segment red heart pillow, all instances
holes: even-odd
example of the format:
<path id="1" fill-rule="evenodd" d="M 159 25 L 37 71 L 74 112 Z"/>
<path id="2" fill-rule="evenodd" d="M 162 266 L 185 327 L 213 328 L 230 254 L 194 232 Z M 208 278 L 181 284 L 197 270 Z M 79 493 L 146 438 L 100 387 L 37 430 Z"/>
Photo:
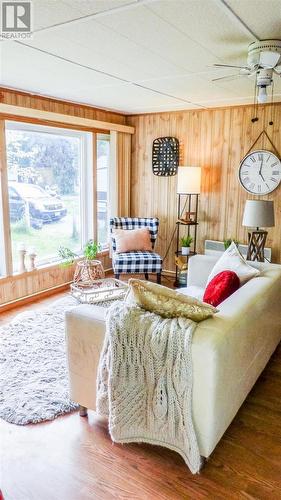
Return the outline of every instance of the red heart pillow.
<path id="1" fill-rule="evenodd" d="M 217 306 L 226 299 L 237 290 L 240 286 L 240 280 L 236 273 L 232 271 L 222 271 L 215 276 L 210 282 L 206 288 L 204 294 L 203 301 L 215 307 Z"/>

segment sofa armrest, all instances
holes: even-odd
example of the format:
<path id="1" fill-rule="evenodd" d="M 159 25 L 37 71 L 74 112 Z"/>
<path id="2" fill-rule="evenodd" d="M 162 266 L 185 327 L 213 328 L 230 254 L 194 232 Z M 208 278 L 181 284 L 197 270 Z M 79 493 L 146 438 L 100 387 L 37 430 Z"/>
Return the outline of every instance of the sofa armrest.
<path id="1" fill-rule="evenodd" d="M 105 333 L 105 319 L 106 309 L 102 307 L 93 305 L 79 305 L 78 307 L 66 312 L 66 338 L 70 388 L 70 396 L 72 400 L 89 409 L 95 409 L 96 401 L 96 385 L 97 373 L 100 355 L 102 350 Z"/>
<path id="2" fill-rule="evenodd" d="M 261 276 L 251 279 L 218 306 L 220 313 L 198 324 L 193 337 L 192 350 L 193 372 L 193 409 L 194 421 L 199 441 L 200 453 L 205 457 L 209 456 L 234 417 L 249 392 L 281 339 L 281 266 L 271 264 L 263 267 Z"/>
<path id="3" fill-rule="evenodd" d="M 188 269 L 187 286 L 197 286 L 201 288 L 205 288 L 209 274 L 213 268 L 219 257 L 215 256 L 203 255 L 196 255 L 189 258 L 188 264 Z"/>

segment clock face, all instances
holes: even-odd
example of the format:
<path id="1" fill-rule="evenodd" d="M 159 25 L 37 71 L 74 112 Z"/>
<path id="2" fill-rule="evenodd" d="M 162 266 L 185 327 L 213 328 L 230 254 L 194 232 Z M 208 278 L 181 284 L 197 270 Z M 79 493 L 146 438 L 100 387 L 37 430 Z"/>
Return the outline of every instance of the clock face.
<path id="1" fill-rule="evenodd" d="M 257 195 L 265 195 L 275 190 L 281 182 L 281 163 L 278 157 L 270 151 L 262 150 L 258 150 L 250 153 L 241 161 L 239 171 L 239 180 L 244 189 L 250 193 Z"/>

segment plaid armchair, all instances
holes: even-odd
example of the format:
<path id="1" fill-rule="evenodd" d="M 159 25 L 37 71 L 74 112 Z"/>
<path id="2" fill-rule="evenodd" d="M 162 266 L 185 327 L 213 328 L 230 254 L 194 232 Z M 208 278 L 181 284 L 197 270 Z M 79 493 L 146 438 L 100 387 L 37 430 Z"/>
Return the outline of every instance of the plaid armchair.
<path id="1" fill-rule="evenodd" d="M 114 229 L 122 229 L 129 230 L 146 227 L 149 229 L 152 246 L 154 248 L 158 232 L 159 220 L 156 218 L 141 218 L 119 217 L 110 218 L 110 229 L 113 255 L 112 256 L 114 273 L 116 278 L 118 279 L 120 274 L 125 273 L 144 273 L 147 280 L 150 273 L 157 273 L 157 283 L 161 284 L 162 259 L 158 254 L 152 251 L 135 251 L 119 253 L 116 253 L 116 244 L 112 233 Z"/>

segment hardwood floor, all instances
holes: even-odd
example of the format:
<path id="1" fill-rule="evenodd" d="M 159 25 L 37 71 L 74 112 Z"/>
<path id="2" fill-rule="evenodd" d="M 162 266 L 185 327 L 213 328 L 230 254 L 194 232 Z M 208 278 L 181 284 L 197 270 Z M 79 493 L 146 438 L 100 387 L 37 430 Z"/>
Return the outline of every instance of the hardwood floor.
<path id="1" fill-rule="evenodd" d="M 82 418 L 76 413 L 61 417 L 51 422 L 20 427 L 0 420 L 0 446 L 1 452 L 0 484 L 5 500 L 28 500 L 147 499 L 247 499 L 281 500 L 281 346 L 279 346 L 260 378 L 200 474 L 195 476 L 190 473 L 179 455 L 163 448 L 146 445 L 121 445 L 112 443 L 108 434 L 106 423 L 95 416 L 94 412 L 89 412 L 89 418 Z M 23 310 L 45 305 L 63 295 L 45 299 L 35 304 L 4 313 L 0 317 L 0 326 Z"/>

